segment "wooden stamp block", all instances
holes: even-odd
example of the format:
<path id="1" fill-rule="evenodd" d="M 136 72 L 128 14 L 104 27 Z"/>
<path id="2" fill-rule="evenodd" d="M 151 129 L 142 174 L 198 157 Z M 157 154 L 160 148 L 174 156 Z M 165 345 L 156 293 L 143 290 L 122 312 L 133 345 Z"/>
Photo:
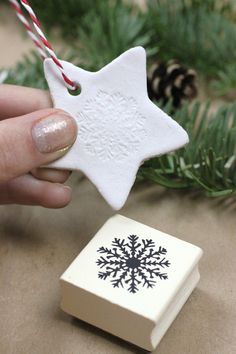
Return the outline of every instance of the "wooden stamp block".
<path id="1" fill-rule="evenodd" d="M 191 244 L 120 215 L 116 215 L 108 220 L 84 249 L 72 263 L 61 277 L 62 300 L 61 306 L 64 311 L 74 316 L 139 346 L 147 350 L 154 350 L 195 287 L 199 279 L 198 262 L 202 255 L 202 250 Z"/>

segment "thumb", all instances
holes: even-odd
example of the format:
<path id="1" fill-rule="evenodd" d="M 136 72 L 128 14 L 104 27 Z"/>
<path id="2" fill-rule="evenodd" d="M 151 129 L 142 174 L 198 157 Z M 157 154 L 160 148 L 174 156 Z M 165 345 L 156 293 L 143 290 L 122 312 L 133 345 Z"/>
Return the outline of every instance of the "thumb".
<path id="1" fill-rule="evenodd" d="M 67 113 L 58 109 L 46 109 L 22 116 L 0 121 L 0 182 L 4 182 L 10 179 L 24 174 L 36 167 L 47 164 L 61 157 L 65 152 L 75 141 L 77 133 L 77 126 L 75 120 Z"/>

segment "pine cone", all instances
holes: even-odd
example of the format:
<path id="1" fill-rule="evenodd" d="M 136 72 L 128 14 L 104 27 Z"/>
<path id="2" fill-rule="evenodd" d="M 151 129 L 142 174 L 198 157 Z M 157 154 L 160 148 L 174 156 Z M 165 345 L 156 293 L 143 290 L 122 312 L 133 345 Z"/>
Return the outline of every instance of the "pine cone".
<path id="1" fill-rule="evenodd" d="M 196 77 L 196 72 L 192 69 L 190 69 L 180 64 L 175 60 L 171 60 L 166 63 L 162 62 L 154 63 L 151 67 L 148 73 L 147 83 L 148 85 L 148 94 L 151 100 L 161 100 L 165 104 L 170 99 L 172 99 L 174 108 L 177 108 L 181 106 L 184 100 L 188 100 L 192 99 L 197 96 Z"/>

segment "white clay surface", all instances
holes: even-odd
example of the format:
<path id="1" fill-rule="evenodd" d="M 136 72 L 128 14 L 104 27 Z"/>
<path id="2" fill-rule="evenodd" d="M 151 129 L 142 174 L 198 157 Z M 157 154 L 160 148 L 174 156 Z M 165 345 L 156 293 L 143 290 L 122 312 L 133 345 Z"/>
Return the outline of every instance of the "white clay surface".
<path id="1" fill-rule="evenodd" d="M 73 262 L 61 277 L 62 300 L 61 306 L 64 311 L 145 349 L 153 351 L 183 306 L 199 280 L 198 263 L 202 255 L 202 250 L 195 246 L 135 221 L 117 214 L 108 220 Z M 131 235 L 139 238 L 132 243 L 129 238 Z M 99 276 L 100 272 L 104 273 L 109 272 L 106 278 Z M 148 240 L 153 242 L 152 246 L 144 247 Z M 115 238 L 119 239 L 118 243 L 114 243 Z M 159 255 L 155 252 L 160 252 L 160 246 L 162 251 Z M 147 285 L 153 282 L 152 286 Z"/>
<path id="2" fill-rule="evenodd" d="M 46 77 L 55 107 L 69 112 L 75 119 L 78 125 L 78 136 L 75 143 L 66 155 L 49 166 L 62 169 L 81 170 L 94 184 L 109 204 L 115 209 L 119 209 L 124 205 L 135 179 L 137 171 L 143 161 L 157 155 L 161 155 L 179 148 L 188 142 L 187 133 L 171 118 L 150 101 L 147 94 L 146 73 L 146 53 L 142 47 L 136 47 L 127 51 L 97 72 L 88 72 L 65 61 L 61 61 L 66 72 L 70 78 L 80 85 L 82 93 L 77 96 L 70 95 L 66 88 L 59 71 L 51 59 L 46 59 L 44 65 Z"/>

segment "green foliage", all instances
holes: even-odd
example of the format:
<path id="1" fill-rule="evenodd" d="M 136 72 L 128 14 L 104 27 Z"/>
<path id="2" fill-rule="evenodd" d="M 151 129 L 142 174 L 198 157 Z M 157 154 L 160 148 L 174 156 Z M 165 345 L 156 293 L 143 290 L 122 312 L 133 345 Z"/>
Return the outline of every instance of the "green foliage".
<path id="1" fill-rule="evenodd" d="M 31 4 L 36 14 L 46 29 L 50 31 L 54 26 L 59 27 L 63 36 L 66 37 L 76 38 L 77 34 L 77 28 L 81 25 L 81 21 L 87 12 L 88 13 L 100 0 L 51 0 L 46 2 L 41 0 L 31 0 L 30 4 Z"/>
<path id="2" fill-rule="evenodd" d="M 220 97 L 226 97 L 235 99 L 236 97 L 236 63 L 229 65 L 224 68 L 217 73 L 216 79 L 214 79 L 211 83 L 211 88 L 213 92 L 214 95 Z"/>
<path id="3" fill-rule="evenodd" d="M 219 1 L 213 0 L 199 1 L 201 0 L 150 0 L 148 12 L 150 21 L 148 23 L 150 28 L 156 32 L 152 40 L 158 42 L 160 56 L 165 60 L 175 58 L 184 64 L 194 67 L 204 74 L 212 76 L 221 69 L 223 65 L 231 64 L 236 62 L 236 27 L 234 23 L 227 18 L 226 14 L 229 9 L 230 4 L 228 2 L 228 7 L 218 6 Z"/>
<path id="4" fill-rule="evenodd" d="M 4 83 L 12 84 L 16 84 L 21 86 L 25 86 L 37 88 L 42 88 L 42 89 L 47 87 L 46 81 L 44 77 L 42 60 L 41 59 L 36 52 L 32 52 L 30 55 L 24 56 L 22 60 L 12 69 L 8 70 L 8 74 L 6 79 Z"/>
<path id="5" fill-rule="evenodd" d="M 234 0 L 208 0 L 181 0 L 183 8 L 191 7 L 193 9 L 201 7 L 205 7 L 205 9 L 209 12 L 217 12 L 224 15 L 228 15 L 233 11 L 234 7 Z"/>
<path id="6" fill-rule="evenodd" d="M 153 50 L 150 48 L 151 30 L 146 31 L 145 27 L 146 17 L 141 15 L 134 7 L 123 4 L 122 1 L 117 0 L 109 2 L 105 0 L 100 0 L 98 4 L 85 16 L 78 31 L 80 42 L 80 47 L 79 52 L 85 67 L 91 70 L 97 70 L 131 47 L 140 45 L 145 47 L 148 54 L 152 54 Z M 157 48 L 153 51 L 156 52 Z"/>
<path id="7" fill-rule="evenodd" d="M 184 148 L 172 153 L 147 161 L 141 168 L 139 172 L 139 179 L 144 180 L 149 180 L 169 188 L 183 189 L 203 189 L 208 195 L 213 197 L 229 195 L 236 191 L 236 158 L 235 154 L 236 142 L 236 104 L 219 108 L 216 113 L 209 113 L 210 105 L 206 104 L 203 110 L 199 103 L 196 103 L 189 111 L 187 106 L 176 112 L 175 119 L 189 132 L 190 143 Z"/>
<path id="8" fill-rule="evenodd" d="M 51 0 L 46 3 L 39 0 L 32 0 L 31 4 L 43 25 L 48 30 L 58 27 L 63 37 L 71 40 L 70 47 L 77 51 L 78 55 L 83 61 L 84 68 L 96 70 L 130 47 L 137 45 L 142 45 L 147 49 L 148 55 L 158 53 L 158 58 L 165 60 L 176 58 L 183 64 L 195 68 L 205 75 L 212 77 L 218 76 L 222 82 L 220 71 L 223 71 L 228 77 L 229 71 L 221 67 L 231 67 L 236 61 L 236 28 L 235 24 L 236 14 L 235 0 L 147 0 L 147 10 L 142 12 L 138 7 L 121 0 Z M 222 81 L 225 86 L 227 77 Z"/>

